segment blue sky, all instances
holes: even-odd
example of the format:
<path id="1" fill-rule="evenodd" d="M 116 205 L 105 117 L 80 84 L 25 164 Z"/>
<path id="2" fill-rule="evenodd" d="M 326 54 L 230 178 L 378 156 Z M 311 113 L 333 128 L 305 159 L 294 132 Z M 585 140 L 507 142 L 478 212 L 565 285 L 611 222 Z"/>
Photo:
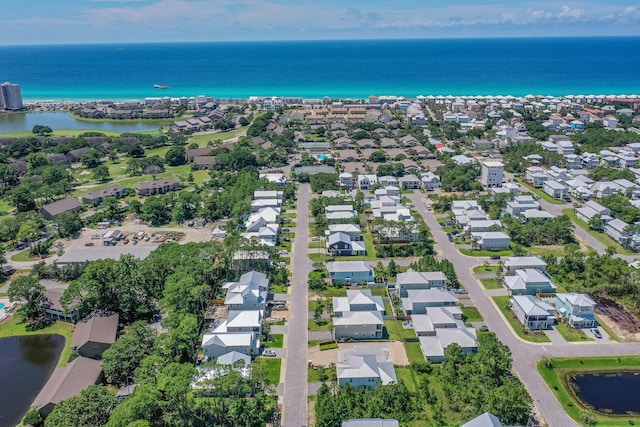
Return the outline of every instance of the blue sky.
<path id="1" fill-rule="evenodd" d="M 14 0 L 3 2 L 0 18 L 0 45 L 23 44 L 195 41 L 343 39 L 494 37 L 601 36 L 640 35 L 640 5 L 637 0 L 578 1 L 536 0 L 496 0 L 492 2 L 474 0 L 157 0 Z"/>

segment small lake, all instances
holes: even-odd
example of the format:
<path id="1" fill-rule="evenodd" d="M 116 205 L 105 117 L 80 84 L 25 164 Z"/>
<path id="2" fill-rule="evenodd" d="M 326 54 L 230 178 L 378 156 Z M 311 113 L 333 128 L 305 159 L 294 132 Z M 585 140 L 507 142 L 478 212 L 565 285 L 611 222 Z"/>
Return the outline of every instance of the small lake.
<path id="1" fill-rule="evenodd" d="M 20 113 L 0 114 L 0 133 L 31 131 L 35 125 L 49 126 L 52 130 L 92 130 L 99 131 L 101 130 L 119 132 L 139 132 L 156 131 L 162 126 L 157 123 L 128 121 L 119 122 L 115 121 L 105 122 L 82 121 L 74 118 L 67 112 L 28 112 L 26 113 Z"/>
<path id="2" fill-rule="evenodd" d="M 13 427 L 18 424 L 39 392 L 53 372 L 65 342 L 64 336 L 59 335 L 33 335 L 27 336 L 0 338 L 0 427 Z"/>
<path id="3" fill-rule="evenodd" d="M 620 414 L 625 415 L 629 412 L 640 413 L 640 399 L 638 393 L 640 389 L 640 372 L 628 371 L 607 373 L 607 372 L 581 374 L 575 375 L 571 382 L 572 386 L 577 397 L 584 403 L 592 407 L 596 411 L 604 413 Z"/>

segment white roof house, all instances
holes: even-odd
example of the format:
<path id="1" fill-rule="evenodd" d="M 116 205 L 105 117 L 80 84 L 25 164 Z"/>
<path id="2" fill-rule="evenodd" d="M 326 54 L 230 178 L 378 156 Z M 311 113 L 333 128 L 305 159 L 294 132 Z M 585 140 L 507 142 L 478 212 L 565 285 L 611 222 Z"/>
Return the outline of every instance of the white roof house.
<path id="1" fill-rule="evenodd" d="M 208 333 L 203 336 L 202 343 L 204 354 L 207 359 L 216 358 L 231 351 L 236 351 L 250 356 L 256 354 L 260 347 L 260 341 L 256 338 L 256 334 L 252 332 L 243 332 L 239 333 Z"/>
<path id="2" fill-rule="evenodd" d="M 519 269 L 521 270 L 516 270 L 514 275 L 504 277 L 504 285 L 509 290 L 512 295 L 534 295 L 538 293 L 554 293 L 557 287 L 552 283 L 550 279 L 543 271 L 535 269 Z"/>
<path id="3" fill-rule="evenodd" d="M 384 385 L 393 383 L 397 383 L 397 378 L 391 357 L 389 349 L 382 349 L 382 353 L 388 355 L 387 357 L 381 357 L 381 351 L 372 348 L 370 353 L 364 349 L 354 349 L 338 351 L 338 362 L 336 366 L 338 385 L 343 386 L 349 383 L 355 388 L 362 386 L 373 388 L 380 382 Z"/>
<path id="4" fill-rule="evenodd" d="M 497 249 L 508 248 L 510 243 L 510 236 L 504 232 L 500 231 L 495 231 L 491 232 L 472 232 L 471 235 L 472 238 L 475 242 L 476 247 L 481 250 L 488 249 Z"/>
<path id="5" fill-rule="evenodd" d="M 462 328 L 465 326 L 462 320 L 462 310 L 457 306 L 453 306 L 449 307 L 431 307 L 427 309 L 428 314 L 415 314 L 411 315 L 411 320 L 415 331 L 418 336 L 432 336 L 436 334 L 436 329 L 441 328 Z"/>
<path id="6" fill-rule="evenodd" d="M 336 315 L 339 316 L 344 312 L 353 311 L 375 311 L 384 312 L 384 306 L 382 297 L 378 296 L 373 296 L 371 290 L 347 290 L 347 297 L 333 297 L 333 310 Z"/>
<path id="7" fill-rule="evenodd" d="M 531 295 L 514 295 L 511 299 L 512 305 L 512 309 L 521 323 L 527 328 L 533 330 L 549 328 L 555 321 L 553 314 L 554 309 L 552 305 Z"/>
<path id="8" fill-rule="evenodd" d="M 399 427 L 399 422 L 394 419 L 366 418 L 362 418 L 360 419 L 353 419 L 346 421 L 342 421 L 342 427 Z"/>
<path id="9" fill-rule="evenodd" d="M 422 336 L 418 337 L 422 351 L 427 361 L 437 363 L 445 361 L 445 351 L 448 346 L 455 343 L 460 346 L 463 353 L 473 352 L 477 350 L 477 336 L 474 328 L 468 328 L 440 328 L 436 330 L 436 336 Z"/>
<path id="10" fill-rule="evenodd" d="M 395 287 L 399 292 L 401 297 L 406 297 L 409 289 L 419 290 L 420 289 L 445 288 L 447 284 L 447 280 L 446 275 L 442 272 L 418 272 L 410 269 L 406 272 L 398 274 Z"/>
<path id="11" fill-rule="evenodd" d="M 490 413 L 486 412 L 462 425 L 461 427 L 502 427 L 500 420 L 494 415 Z"/>
<path id="12" fill-rule="evenodd" d="M 222 288 L 227 290 L 225 302 L 231 309 L 263 309 L 266 302 L 267 293 L 269 284 L 268 280 L 265 274 L 253 270 L 242 275 L 238 282 L 230 282 L 223 284 Z"/>
<path id="13" fill-rule="evenodd" d="M 348 311 L 342 313 L 340 317 L 333 317 L 334 335 L 335 339 L 351 338 L 356 339 L 377 339 L 382 337 L 383 317 L 381 311 Z"/>
<path id="14" fill-rule="evenodd" d="M 510 257 L 504 262 L 504 266 L 508 272 L 513 272 L 517 270 L 528 269 L 537 269 L 541 271 L 545 270 L 548 264 L 541 258 L 537 256 L 524 256 L 522 257 Z"/>
<path id="15" fill-rule="evenodd" d="M 227 319 L 225 319 L 211 331 L 211 333 L 220 334 L 243 332 L 253 332 L 260 333 L 261 331 L 263 317 L 262 310 L 229 310 Z"/>
<path id="16" fill-rule="evenodd" d="M 254 191 L 253 199 L 255 200 L 260 199 L 282 199 L 283 197 L 283 192 L 281 191 L 261 190 L 258 190 Z"/>
<path id="17" fill-rule="evenodd" d="M 452 293 L 444 289 L 440 289 L 434 288 L 435 289 L 407 290 L 407 298 L 401 298 L 403 309 L 407 315 L 416 314 L 427 314 L 430 307 L 448 307 L 457 306 L 458 302 L 458 298 Z"/>

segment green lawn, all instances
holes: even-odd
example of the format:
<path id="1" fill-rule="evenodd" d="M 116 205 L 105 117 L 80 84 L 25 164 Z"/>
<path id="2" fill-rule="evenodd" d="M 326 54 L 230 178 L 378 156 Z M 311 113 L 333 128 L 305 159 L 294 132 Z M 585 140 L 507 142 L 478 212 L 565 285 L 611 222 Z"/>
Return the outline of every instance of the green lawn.
<path id="1" fill-rule="evenodd" d="M 596 231 L 591 229 L 587 223 L 576 216 L 572 208 L 562 210 L 563 215 L 566 215 L 576 224 L 583 230 L 589 234 L 595 239 L 601 243 L 605 246 L 605 248 L 611 247 L 615 248 L 617 253 L 628 255 L 634 255 L 635 253 L 627 250 L 621 246 L 621 245 L 606 234 L 605 233 Z M 577 231 L 574 231 L 575 234 L 578 234 Z"/>
<path id="2" fill-rule="evenodd" d="M 321 382 L 320 375 L 321 377 L 321 371 L 328 375 L 329 381 L 330 381 L 332 377 L 336 374 L 335 368 L 326 368 L 322 366 L 313 366 L 308 368 L 307 382 Z"/>
<path id="3" fill-rule="evenodd" d="M 514 255 L 512 249 L 492 250 L 482 250 L 466 249 L 460 248 L 462 249 L 458 249 L 461 254 L 472 257 L 480 257 L 501 256 L 505 256 L 509 257 Z"/>
<path id="4" fill-rule="evenodd" d="M 283 339 L 284 335 L 282 334 L 270 334 L 270 341 L 262 341 L 261 343 L 267 348 L 282 348 L 283 346 Z"/>
<path id="5" fill-rule="evenodd" d="M 490 279 L 481 279 L 480 281 L 486 290 L 487 289 L 497 289 L 501 288 L 500 283 L 499 285 L 498 279 L 492 278 Z"/>
<path id="6" fill-rule="evenodd" d="M 387 290 L 385 286 L 380 286 L 376 287 L 373 287 L 370 289 L 373 296 L 376 296 L 387 297 Z"/>
<path id="7" fill-rule="evenodd" d="M 202 147 L 206 146 L 208 142 L 212 142 L 216 140 L 220 140 L 225 141 L 235 138 L 245 133 L 249 126 L 244 127 L 240 127 L 230 131 L 210 134 L 196 135 L 188 138 L 187 145 L 194 143 L 198 144 L 198 146 Z"/>
<path id="8" fill-rule="evenodd" d="M 311 331 L 331 331 L 333 327 L 331 319 L 322 319 L 321 318 L 322 322 L 320 325 L 316 324 L 315 320 L 313 319 L 309 319 L 308 324 L 308 330 Z"/>
<path id="9" fill-rule="evenodd" d="M 527 341 L 536 342 L 550 342 L 549 338 L 541 332 L 525 330 L 523 326 L 519 321 L 507 307 L 510 303 L 509 300 L 509 296 L 498 296 L 493 298 L 497 305 L 515 333 L 521 338 Z"/>
<path id="10" fill-rule="evenodd" d="M 325 248 L 325 242 L 321 241 L 310 241 L 308 244 L 308 248 L 313 249 L 320 249 Z"/>
<path id="11" fill-rule="evenodd" d="M 383 300 L 383 302 L 386 316 L 387 315 L 394 315 L 390 301 L 387 300 Z"/>
<path id="12" fill-rule="evenodd" d="M 466 307 L 462 307 L 463 315 L 465 319 L 466 322 L 480 322 L 484 320 L 476 307 L 468 307 L 464 306 Z"/>
<path id="13" fill-rule="evenodd" d="M 330 285 L 329 285 L 326 290 L 318 292 L 326 298 L 339 297 L 345 297 L 347 294 L 347 288 L 345 287 L 337 287 Z"/>
<path id="14" fill-rule="evenodd" d="M 324 254 L 320 253 L 312 253 L 308 255 L 309 259 L 315 262 L 326 262 L 331 261 L 334 259 L 333 258 Z"/>
<path id="15" fill-rule="evenodd" d="M 408 358 L 410 363 L 417 362 L 424 362 L 425 360 L 424 356 L 421 349 L 419 342 L 406 342 L 405 346 L 407 353 Z"/>
<path id="16" fill-rule="evenodd" d="M 565 253 L 564 246 L 560 245 L 555 246 L 535 246 L 528 249 L 530 255 L 545 256 L 543 255 L 552 255 L 556 257 L 564 256 Z"/>
<path id="17" fill-rule="evenodd" d="M 366 255 L 362 256 L 355 256 L 335 257 L 334 260 L 337 261 L 375 261 L 377 258 L 375 250 L 373 243 L 373 239 L 371 233 L 365 232 L 367 233 L 363 233 L 363 239 L 365 246 L 366 251 Z"/>
<path id="18" fill-rule="evenodd" d="M 393 341 L 402 341 L 402 337 L 400 329 L 397 324 L 395 320 L 384 320 L 384 325 L 388 335 L 389 339 Z"/>
<path id="19" fill-rule="evenodd" d="M 258 366 L 262 366 L 265 370 L 267 380 L 271 383 L 277 385 L 280 381 L 281 359 L 273 358 L 258 358 L 254 361 Z"/>
<path id="20" fill-rule="evenodd" d="M 477 274 L 481 274 L 496 273 L 499 269 L 498 265 L 489 265 L 487 266 L 482 265 L 474 267 L 473 272 Z"/>
<path id="21" fill-rule="evenodd" d="M 575 373 L 596 372 L 622 370 L 640 370 L 640 356 L 622 356 L 618 357 L 592 357 L 570 358 L 551 358 L 552 368 L 544 367 L 544 361 L 540 361 L 537 366 L 539 372 L 569 416 L 578 422 L 582 422 L 580 415 L 585 408 L 583 404 L 579 401 L 568 384 L 569 377 Z M 596 421 L 595 425 L 604 426 L 624 426 L 640 424 L 640 416 L 608 416 L 593 411 Z"/>
<path id="22" fill-rule="evenodd" d="M 284 293 L 284 294 L 288 293 L 289 288 L 290 287 L 285 285 L 279 284 L 270 284 L 269 287 L 270 292 L 275 293 Z"/>
<path id="23" fill-rule="evenodd" d="M 520 179 L 518 179 L 519 182 L 530 191 L 534 193 L 546 201 L 552 204 L 564 205 L 568 204 L 562 200 L 555 199 L 542 190 L 531 186 L 527 183 Z"/>
<path id="24" fill-rule="evenodd" d="M 35 331 L 26 331 L 26 323 L 20 323 L 19 316 L 15 315 L 0 326 L 0 338 L 15 336 L 29 335 L 46 334 L 55 334 L 62 335 L 65 339 L 65 345 L 60 355 L 57 365 L 58 367 L 66 365 L 71 351 L 70 344 L 73 332 L 74 326 L 73 324 L 59 321 L 46 328 Z"/>
<path id="25" fill-rule="evenodd" d="M 20 262 L 24 262 L 37 261 L 42 259 L 44 259 L 38 256 L 36 257 L 31 257 L 29 256 L 30 248 L 26 249 L 17 253 L 11 257 L 12 262 L 13 261 Z M 43 258 L 45 258 L 51 255 L 48 255 Z"/>
<path id="26" fill-rule="evenodd" d="M 4 199 L 0 199 L 0 215 L 3 215 L 8 213 L 14 209 L 13 205 L 11 205 L 8 201 Z"/>
<path id="27" fill-rule="evenodd" d="M 566 341 L 571 342 L 593 341 L 593 339 L 588 337 L 582 330 L 578 329 L 569 328 L 566 323 L 558 323 L 555 328 L 563 337 Z"/>
<path id="28" fill-rule="evenodd" d="M 285 213 L 281 215 L 283 216 L 281 217 L 285 218 L 289 218 L 296 219 L 297 217 L 297 213 Z"/>
<path id="29" fill-rule="evenodd" d="M 398 381 L 402 381 L 410 392 L 416 392 L 416 385 L 413 376 L 412 370 L 409 368 L 395 368 L 395 370 Z"/>

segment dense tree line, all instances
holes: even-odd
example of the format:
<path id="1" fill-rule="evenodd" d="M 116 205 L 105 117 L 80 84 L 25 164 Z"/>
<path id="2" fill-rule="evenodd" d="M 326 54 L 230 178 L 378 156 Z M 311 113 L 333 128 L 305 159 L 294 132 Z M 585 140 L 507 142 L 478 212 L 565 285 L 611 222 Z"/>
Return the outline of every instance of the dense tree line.
<path id="1" fill-rule="evenodd" d="M 599 201 L 602 205 L 610 209 L 612 216 L 630 224 L 634 223 L 640 220 L 640 210 L 631 204 L 629 199 L 623 195 L 619 194 L 602 197 Z"/>
<path id="2" fill-rule="evenodd" d="M 416 271 L 431 272 L 442 271 L 447 278 L 449 288 L 455 289 L 460 288 L 460 283 L 453 263 L 446 259 L 439 260 L 431 255 L 426 255 L 414 262 L 409 267 Z"/>
<path id="3" fill-rule="evenodd" d="M 601 181 L 605 179 L 611 181 L 619 179 L 626 179 L 632 182 L 636 180 L 635 174 L 628 169 L 618 169 L 600 166 L 593 169 L 589 172 L 589 178 L 590 178 L 596 181 Z"/>
<path id="4" fill-rule="evenodd" d="M 440 176 L 440 185 L 443 191 L 462 191 L 481 190 L 483 189 L 482 184 L 477 180 L 480 175 L 480 167 L 476 162 L 464 165 L 457 165 L 456 163 L 449 159 L 441 166 L 437 168 L 435 173 Z"/>
<path id="5" fill-rule="evenodd" d="M 626 145 L 626 143 L 638 141 L 638 135 L 634 133 L 626 131 L 621 132 L 608 130 L 600 123 L 590 123 L 585 125 L 585 131 L 581 133 L 576 133 L 571 136 L 571 140 L 577 144 L 576 151 L 578 154 L 586 152 L 590 152 L 597 153 L 602 150 L 607 148 Z"/>
<path id="6" fill-rule="evenodd" d="M 461 350 L 457 344 L 450 345 L 445 351 L 446 360 L 442 365 L 438 372 L 444 392 L 448 399 L 447 403 L 453 411 L 462 415 L 463 419 L 470 419 L 486 412 L 490 412 L 495 415 L 506 425 L 525 425 L 529 418 L 532 405 L 532 400 L 524 386 L 514 375 L 511 369 L 511 353 L 507 346 L 499 342 L 494 333 L 478 333 L 478 352 L 465 354 Z"/>
<path id="7" fill-rule="evenodd" d="M 502 219 L 506 233 L 510 236 L 513 243 L 528 247 L 539 245 L 562 245 L 575 242 L 575 238 L 573 234 L 573 224 L 568 216 L 564 215 L 549 219 L 533 218 L 523 222 L 506 214 Z"/>
<path id="8" fill-rule="evenodd" d="M 563 167 L 565 163 L 564 157 L 560 154 L 551 152 L 543 149 L 541 145 L 534 143 L 519 144 L 513 143 L 504 147 L 500 150 L 503 156 L 503 161 L 506 171 L 514 173 L 524 173 L 527 167 L 531 166 L 531 162 L 523 157 L 535 154 L 542 157 L 539 164 L 544 167 L 549 167 L 554 166 Z"/>

